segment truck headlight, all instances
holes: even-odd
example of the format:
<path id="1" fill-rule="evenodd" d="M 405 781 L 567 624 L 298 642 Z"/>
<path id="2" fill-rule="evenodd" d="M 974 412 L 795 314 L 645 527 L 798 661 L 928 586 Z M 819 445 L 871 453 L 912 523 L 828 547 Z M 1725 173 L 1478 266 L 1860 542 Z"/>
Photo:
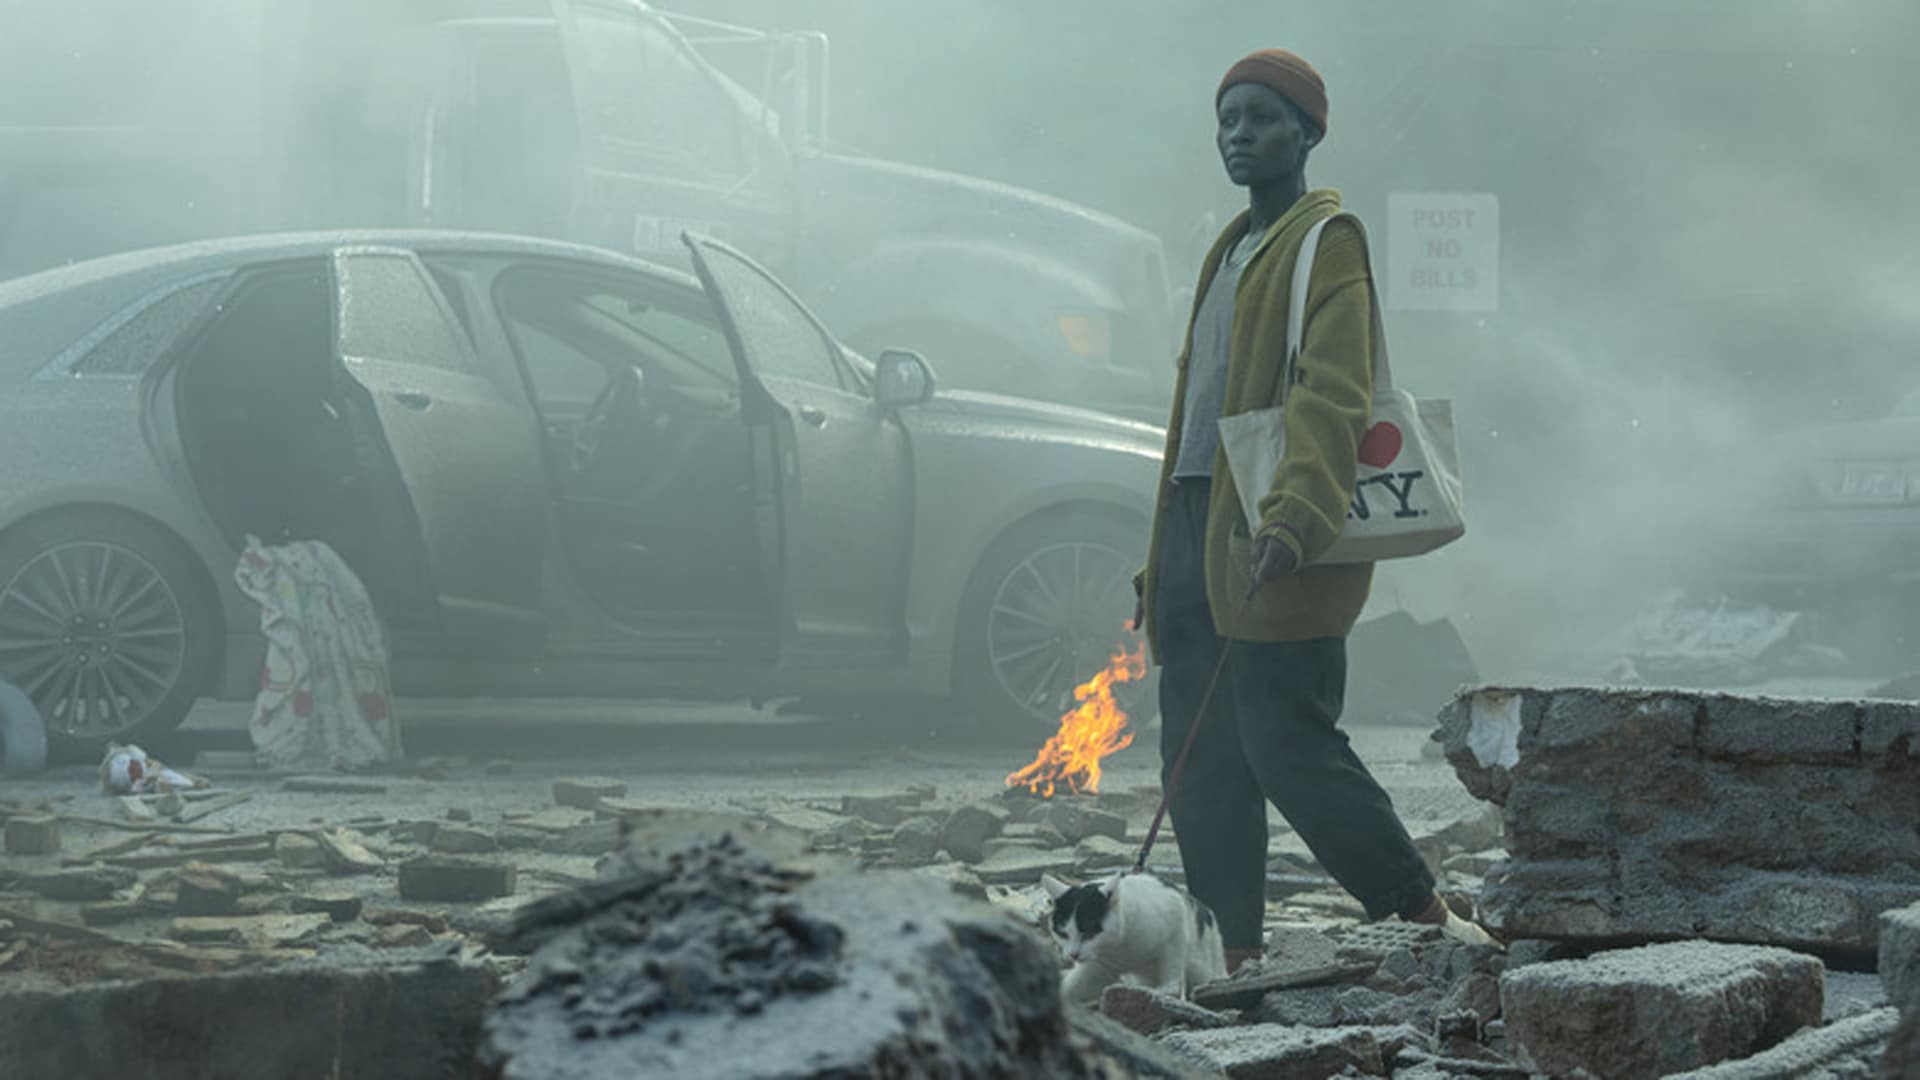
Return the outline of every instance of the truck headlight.
<path id="1" fill-rule="evenodd" d="M 1112 344 L 1111 324 L 1107 314 L 1086 314 L 1064 315 L 1057 319 L 1058 330 L 1068 346 L 1076 354 L 1086 359 L 1105 360 L 1110 359 Z"/>

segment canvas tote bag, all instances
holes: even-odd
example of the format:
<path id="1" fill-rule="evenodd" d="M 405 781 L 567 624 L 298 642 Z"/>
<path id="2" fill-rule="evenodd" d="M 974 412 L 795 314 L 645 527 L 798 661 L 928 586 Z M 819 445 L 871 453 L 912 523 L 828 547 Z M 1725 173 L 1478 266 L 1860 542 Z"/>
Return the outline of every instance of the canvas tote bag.
<path id="1" fill-rule="evenodd" d="M 1450 400 L 1421 400 L 1393 384 L 1377 294 L 1371 306 L 1375 347 L 1370 423 L 1359 445 L 1356 487 L 1342 533 L 1318 564 L 1358 563 L 1422 555 L 1460 538 L 1465 532 L 1460 472 Z M 1308 285 L 1320 238 L 1329 218 L 1312 226 L 1302 244 L 1290 289 L 1286 368 L 1282 376 L 1282 405 L 1219 418 L 1221 439 L 1252 535 L 1260 531 L 1259 501 L 1267 494 L 1285 450 L 1283 411 L 1302 345 Z"/>

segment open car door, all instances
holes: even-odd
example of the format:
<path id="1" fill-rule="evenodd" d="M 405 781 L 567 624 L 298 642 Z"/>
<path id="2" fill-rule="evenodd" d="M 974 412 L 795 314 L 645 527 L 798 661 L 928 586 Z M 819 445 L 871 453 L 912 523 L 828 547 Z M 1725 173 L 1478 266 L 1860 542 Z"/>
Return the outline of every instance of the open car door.
<path id="1" fill-rule="evenodd" d="M 684 237 L 699 275 L 717 307 L 740 370 L 746 416 L 755 445 L 757 498 L 777 511 L 777 531 L 762 517 L 762 536 L 777 538 L 777 581 L 783 609 L 782 667 L 796 668 L 898 663 L 905 652 L 904 596 L 908 579 L 913 512 L 913 475 L 907 433 L 896 415 L 880 408 L 854 375 L 838 344 L 791 292 L 744 254 L 715 241 L 690 235 Z"/>
<path id="2" fill-rule="evenodd" d="M 399 249 L 351 248 L 334 252 L 335 346 L 341 365 L 377 423 L 406 496 L 438 602 L 441 633 L 461 647 L 515 655 L 536 650 L 544 640 L 543 565 L 546 530 L 545 490 L 535 421 L 529 410 L 489 381 L 444 298 L 414 253 Z"/>

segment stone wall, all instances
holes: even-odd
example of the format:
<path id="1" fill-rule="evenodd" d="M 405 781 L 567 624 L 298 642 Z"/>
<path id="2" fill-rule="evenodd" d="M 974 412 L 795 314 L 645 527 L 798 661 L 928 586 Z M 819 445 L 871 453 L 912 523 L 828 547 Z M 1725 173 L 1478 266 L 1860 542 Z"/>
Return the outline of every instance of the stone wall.
<path id="1" fill-rule="evenodd" d="M 1511 936 L 1608 943 L 1697 938 L 1849 951 L 1874 949 L 1880 913 L 1920 900 L 1920 708 L 1909 704 L 1748 698 L 1684 692 L 1484 689 L 1464 693 L 1442 713 L 1438 739 L 1468 790 L 1502 805 L 1510 861 L 1490 871 L 1480 903 L 1488 924 Z"/>

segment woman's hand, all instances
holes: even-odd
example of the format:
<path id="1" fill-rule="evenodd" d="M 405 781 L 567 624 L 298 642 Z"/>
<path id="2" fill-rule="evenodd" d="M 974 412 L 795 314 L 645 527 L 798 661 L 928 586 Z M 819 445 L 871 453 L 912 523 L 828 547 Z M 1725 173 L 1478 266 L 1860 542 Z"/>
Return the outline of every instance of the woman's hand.
<path id="1" fill-rule="evenodd" d="M 1251 579 L 1248 594 L 1249 600 L 1268 583 L 1291 574 L 1298 568 L 1297 559 L 1290 547 L 1280 540 L 1270 535 L 1264 535 L 1255 539 L 1252 549 Z"/>

